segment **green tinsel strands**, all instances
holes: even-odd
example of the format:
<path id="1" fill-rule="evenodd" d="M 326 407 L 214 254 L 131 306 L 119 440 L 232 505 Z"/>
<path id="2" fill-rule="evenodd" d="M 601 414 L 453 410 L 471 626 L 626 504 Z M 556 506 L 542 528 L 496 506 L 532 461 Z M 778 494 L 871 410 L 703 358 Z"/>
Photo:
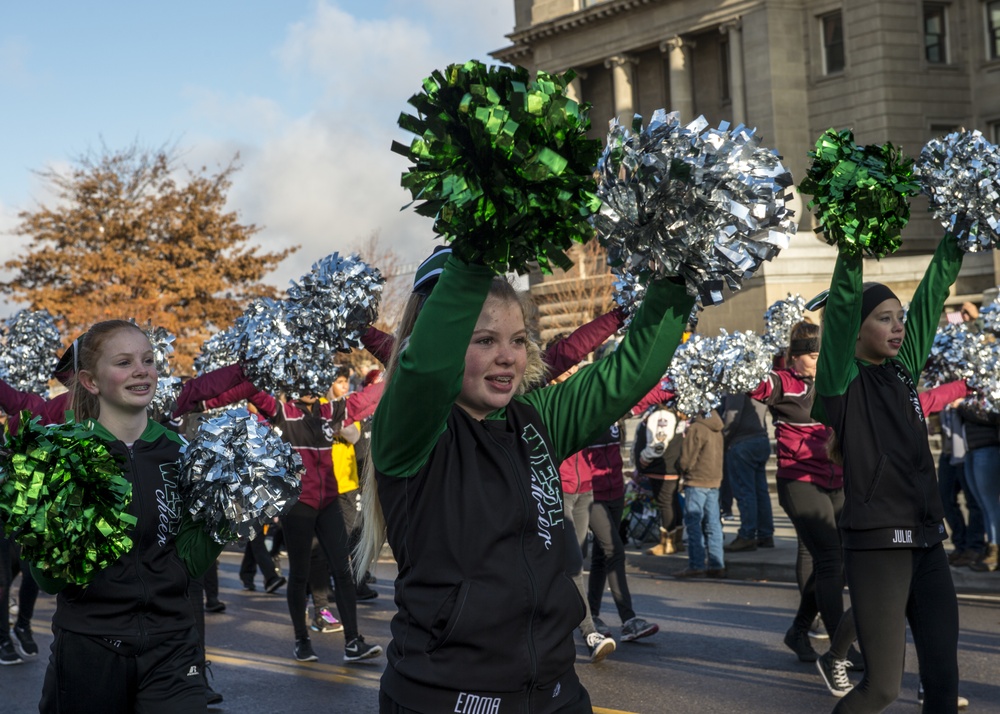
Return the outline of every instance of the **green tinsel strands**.
<path id="1" fill-rule="evenodd" d="M 132 541 L 125 533 L 137 523 L 126 511 L 131 500 L 131 484 L 123 477 L 121 468 L 102 441 L 87 424 L 72 423 L 42 426 L 39 417 L 32 419 L 29 412 L 21 412 L 19 433 L 7 435 L 9 440 L 0 458 L 0 509 L 6 521 L 5 531 L 22 546 L 22 556 L 50 577 L 85 586 L 95 575 L 131 549 Z"/>
<path id="2" fill-rule="evenodd" d="M 813 162 L 799 188 L 801 193 L 814 196 L 806 208 L 815 209 L 819 224 L 815 231 L 824 233 L 826 241 L 848 255 L 881 258 L 896 251 L 901 243 L 900 234 L 909 219 L 910 211 L 908 197 L 916 195 L 920 189 L 912 174 L 913 161 L 890 144 L 857 146 L 850 130 L 837 131 L 829 129 L 817 140 L 815 150 L 808 153 Z"/>
<path id="3" fill-rule="evenodd" d="M 587 219 L 600 208 L 593 171 L 601 149 L 599 141 L 586 138 L 588 109 L 563 95 L 574 74 L 550 75 L 540 72 L 534 82 L 522 67 L 486 66 L 476 60 L 436 71 L 423 81 L 423 91 L 408 100 L 419 115 L 400 114 L 398 126 L 416 135 L 409 147 L 394 141 L 391 149 L 415 163 L 402 177 L 401 185 L 411 192 L 418 214 L 435 218 L 434 229 L 463 261 L 482 263 L 498 271 L 526 272 L 534 260 L 544 272 L 573 265 L 564 252 L 573 242 L 584 243 L 595 235 Z"/>

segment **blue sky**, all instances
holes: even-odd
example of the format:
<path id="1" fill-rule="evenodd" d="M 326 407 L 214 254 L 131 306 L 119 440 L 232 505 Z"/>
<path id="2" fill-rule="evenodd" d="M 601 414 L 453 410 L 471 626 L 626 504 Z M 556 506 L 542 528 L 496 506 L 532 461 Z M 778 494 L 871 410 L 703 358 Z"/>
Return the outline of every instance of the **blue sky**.
<path id="1" fill-rule="evenodd" d="M 419 260 L 434 244 L 429 220 L 398 209 L 409 199 L 398 183 L 407 161 L 388 150 L 392 139 L 410 140 L 394 122 L 431 70 L 474 57 L 491 63 L 488 53 L 509 43 L 504 36 L 513 30 L 513 0 L 250 0 L 176 0 L 170 3 L 84 2 L 0 3 L 0 263 L 22 253 L 26 241 L 11 235 L 19 211 L 53 202 L 34 171 L 68 166 L 74 158 L 105 146 L 115 151 L 135 143 L 148 148 L 175 146 L 183 166 L 216 170 L 239 153 L 242 169 L 235 177 L 229 203 L 243 221 L 264 227 L 255 240 L 267 250 L 297 243 L 303 247 L 267 279 L 280 287 L 305 272 L 314 261 L 333 251 L 349 252 L 374 231 L 406 261 Z M 0 302 L 0 316 L 11 311 Z"/>

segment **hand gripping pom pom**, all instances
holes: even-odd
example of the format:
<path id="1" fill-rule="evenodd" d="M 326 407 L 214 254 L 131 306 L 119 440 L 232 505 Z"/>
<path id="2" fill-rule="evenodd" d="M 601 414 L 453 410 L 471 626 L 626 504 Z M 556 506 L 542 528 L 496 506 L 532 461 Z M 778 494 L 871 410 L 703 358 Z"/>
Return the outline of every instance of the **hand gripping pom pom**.
<path id="1" fill-rule="evenodd" d="M 765 330 L 764 340 L 770 345 L 774 354 L 779 354 L 785 351 L 789 346 L 791 331 L 794 326 L 803 320 L 805 309 L 805 300 L 799 295 L 788 294 L 787 299 L 777 301 L 768 308 L 764 314 Z"/>
<path id="2" fill-rule="evenodd" d="M 705 415 L 720 405 L 723 396 L 730 393 L 744 393 L 755 389 L 771 370 L 772 356 L 771 346 L 761 337 L 749 331 L 729 334 L 724 331 L 721 335 L 710 339 L 696 334 L 677 348 L 667 373 L 667 379 L 676 395 L 676 409 L 688 415 Z"/>
<path id="3" fill-rule="evenodd" d="M 41 426 L 39 417 L 32 419 L 28 412 L 21 412 L 18 433 L 12 436 L 3 454 L 2 470 L 6 475 L 0 486 L 0 509 L 6 522 L 6 532 L 21 545 L 23 557 L 50 577 L 78 585 L 86 585 L 99 572 L 132 548 L 132 542 L 127 533 L 137 522 L 127 511 L 131 498 L 131 484 L 124 478 L 121 468 L 102 441 L 88 425 L 76 423 Z"/>
<path id="4" fill-rule="evenodd" d="M 883 257 L 896 251 L 901 243 L 900 234 L 910 217 L 908 198 L 915 195 L 920 188 L 913 178 L 912 168 L 913 162 L 889 143 L 879 146 L 856 146 L 851 130 L 836 131 L 830 128 L 816 141 L 815 150 L 808 152 L 813 161 L 798 189 L 803 193 L 813 196 L 807 207 L 816 210 L 818 221 L 817 233 L 822 232 L 826 241 L 846 255 Z"/>
<path id="5" fill-rule="evenodd" d="M 741 125 L 728 132 L 728 123 L 711 130 L 703 118 L 681 127 L 678 114 L 657 110 L 646 127 L 641 127 L 641 117 L 636 116 L 632 131 L 612 121 L 606 147 L 598 165 L 600 183 L 598 193 L 604 205 L 593 221 L 600 241 L 608 250 L 608 261 L 618 275 L 631 274 L 646 282 L 654 278 L 678 276 L 685 278 L 689 294 L 701 296 L 703 304 L 719 304 L 724 298 L 724 286 L 735 292 L 761 265 L 787 246 L 796 229 L 785 191 L 793 182 L 776 153 L 760 146 L 759 137 Z"/>
<path id="6" fill-rule="evenodd" d="M 204 524 L 205 531 L 218 543 L 224 544 L 240 538 L 253 539 L 261 530 L 262 525 L 285 510 L 289 500 L 297 496 L 301 489 L 302 462 L 298 454 L 269 427 L 256 419 L 248 410 L 242 409 L 228 409 L 221 417 L 207 419 L 202 416 L 196 437 L 182 451 L 180 486 L 185 505 L 193 520 Z"/>
<path id="7" fill-rule="evenodd" d="M 594 236 L 587 219 L 599 208 L 592 172 L 600 149 L 599 142 L 585 137 L 589 124 L 585 108 L 563 95 L 574 74 L 550 75 L 540 71 L 534 81 L 522 67 L 486 66 L 476 61 L 451 65 L 424 80 L 423 91 L 409 100 L 419 116 L 401 114 L 398 126 L 416 135 L 408 147 L 393 141 L 392 149 L 414 163 L 402 178 L 402 186 L 411 192 L 418 214 L 434 218 L 434 230 L 452 245 L 455 255 L 466 263 L 483 263 L 497 272 L 526 272 L 534 260 L 544 272 L 573 265 L 564 252 L 575 242 L 584 243 Z"/>
<path id="8" fill-rule="evenodd" d="M 0 377 L 16 390 L 44 396 L 48 391 L 48 382 L 58 362 L 57 353 L 61 347 L 59 332 L 54 319 L 47 310 L 32 311 L 20 310 L 4 322 L 0 340 L 2 347 L 0 351 Z"/>
<path id="9" fill-rule="evenodd" d="M 979 131 L 959 131 L 929 142 L 923 148 L 914 170 L 923 190 L 931 199 L 930 209 L 949 234 L 955 237 L 963 251 L 977 252 L 996 247 L 1000 238 L 1000 148 L 986 140 Z"/>

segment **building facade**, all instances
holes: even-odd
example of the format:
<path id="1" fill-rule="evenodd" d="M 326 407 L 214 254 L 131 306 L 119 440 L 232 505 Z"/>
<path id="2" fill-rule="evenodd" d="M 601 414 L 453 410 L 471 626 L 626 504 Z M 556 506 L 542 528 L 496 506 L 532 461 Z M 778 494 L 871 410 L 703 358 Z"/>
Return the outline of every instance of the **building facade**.
<path id="1" fill-rule="evenodd" d="M 575 98 L 591 105 L 592 136 L 603 139 L 612 117 L 628 124 L 635 113 L 647 118 L 657 108 L 679 111 L 685 123 L 703 115 L 714 127 L 723 121 L 755 127 L 765 146 L 777 149 L 798 184 L 804 175 L 815 140 L 826 128 L 851 128 L 859 144 L 891 142 L 915 158 L 926 141 L 959 128 L 980 129 L 993 143 L 1000 143 L 1000 0 L 627 0 L 515 0 L 515 25 L 508 46 L 492 53 L 497 60 L 553 73 L 574 69 L 578 76 L 570 88 Z M 703 330 L 761 328 L 765 307 L 790 293 L 808 298 L 828 286 L 836 252 L 812 231 L 815 224 L 796 195 L 799 234 L 735 296 L 702 315 Z M 903 246 L 897 255 L 865 264 L 866 278 L 890 283 L 905 302 L 909 299 L 942 232 L 922 197 L 912 201 L 912 218 L 903 235 Z M 1000 281 L 994 252 L 968 255 L 951 302 L 975 299 Z M 540 281 L 570 280 L 571 276 L 534 276 L 533 292 Z M 542 315 L 554 308 L 542 303 Z"/>

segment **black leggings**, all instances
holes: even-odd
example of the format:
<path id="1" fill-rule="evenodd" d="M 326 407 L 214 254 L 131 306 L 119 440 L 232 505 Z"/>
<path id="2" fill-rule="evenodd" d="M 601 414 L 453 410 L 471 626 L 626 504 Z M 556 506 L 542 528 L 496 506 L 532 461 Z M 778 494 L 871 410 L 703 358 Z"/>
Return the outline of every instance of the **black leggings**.
<path id="1" fill-rule="evenodd" d="M 650 477 L 649 482 L 654 500 L 660 513 L 661 528 L 669 532 L 683 524 L 683 513 L 681 509 L 678 491 L 679 478 L 661 479 Z"/>
<path id="2" fill-rule="evenodd" d="M 844 612 L 843 600 L 844 578 L 841 541 L 837 523 L 844 501 L 843 489 L 824 489 L 812 483 L 778 478 L 777 483 L 779 502 L 792 522 L 800 542 L 806 547 L 813 561 L 813 575 L 814 597 L 809 582 L 801 591 L 799 612 L 793 625 L 796 629 L 809 629 L 817 606 L 828 634 L 835 632 Z M 809 600 L 815 597 L 815 605 Z"/>
<path id="3" fill-rule="evenodd" d="M 866 664 L 864 679 L 833 709 L 836 714 L 864 714 L 883 711 L 898 697 L 904 666 L 906 623 L 909 623 L 917 653 L 921 680 L 925 691 L 923 711 L 938 714 L 954 714 L 957 710 L 958 686 L 958 606 L 953 582 L 943 544 L 927 549 L 872 550 L 845 550 L 844 557 L 859 645 Z"/>
<path id="4" fill-rule="evenodd" d="M 281 518 L 288 558 L 288 569 L 287 600 L 296 639 L 304 639 L 308 637 L 306 618 L 306 602 L 313 537 L 317 538 L 324 553 L 335 583 L 335 598 L 340 619 L 344 627 L 345 642 L 349 643 L 357 636 L 356 593 L 350 570 L 348 538 L 340 505 L 336 500 L 319 511 L 299 501 Z"/>
<path id="5" fill-rule="evenodd" d="M 593 617 L 599 617 L 605 585 L 609 586 L 622 623 L 626 622 L 635 616 L 626 579 L 626 560 L 624 544 L 619 532 L 624 510 L 624 498 L 620 497 L 611 501 L 595 501 L 591 507 L 590 528 L 594 535 L 591 559 L 591 569 L 588 585 L 588 602 Z"/>

